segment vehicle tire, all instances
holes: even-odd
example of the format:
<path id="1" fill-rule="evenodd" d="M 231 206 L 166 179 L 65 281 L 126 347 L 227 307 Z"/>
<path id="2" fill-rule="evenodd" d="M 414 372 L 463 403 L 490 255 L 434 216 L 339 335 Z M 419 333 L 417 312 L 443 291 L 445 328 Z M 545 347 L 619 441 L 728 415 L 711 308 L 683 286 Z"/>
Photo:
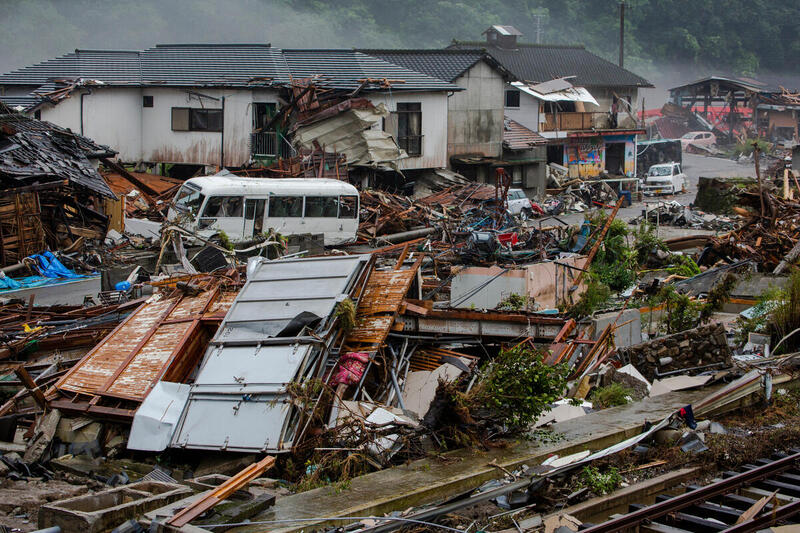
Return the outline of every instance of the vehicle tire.
<path id="1" fill-rule="evenodd" d="M 524 221 L 529 220 L 533 218 L 533 213 L 531 209 L 529 208 L 523 208 L 520 213 L 520 218 Z"/>

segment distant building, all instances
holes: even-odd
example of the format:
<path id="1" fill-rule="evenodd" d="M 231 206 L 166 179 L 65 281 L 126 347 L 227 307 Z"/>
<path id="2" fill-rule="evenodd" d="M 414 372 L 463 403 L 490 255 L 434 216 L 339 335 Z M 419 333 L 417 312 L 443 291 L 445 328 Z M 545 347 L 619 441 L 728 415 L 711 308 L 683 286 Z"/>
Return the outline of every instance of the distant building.
<path id="1" fill-rule="evenodd" d="M 505 90 L 505 114 L 511 119 L 547 139 L 547 161 L 567 166 L 571 176 L 595 176 L 605 171 L 611 174 L 632 176 L 635 172 L 635 137 L 643 132 L 636 113 L 640 89 L 654 86 L 647 80 L 591 53 L 581 46 L 531 44 L 518 41 L 523 34 L 512 26 L 495 25 L 485 31 L 486 40 L 482 42 L 454 42 L 448 49 L 483 49 L 510 73 L 516 81 L 507 84 Z"/>

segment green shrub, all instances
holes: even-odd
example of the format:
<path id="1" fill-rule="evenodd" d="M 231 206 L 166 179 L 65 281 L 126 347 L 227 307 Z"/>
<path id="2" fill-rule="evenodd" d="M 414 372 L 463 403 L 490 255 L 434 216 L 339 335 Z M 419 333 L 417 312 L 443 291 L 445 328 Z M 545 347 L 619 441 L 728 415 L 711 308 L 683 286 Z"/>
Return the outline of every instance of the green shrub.
<path id="1" fill-rule="evenodd" d="M 594 409 L 603 409 L 615 406 L 626 405 L 629 401 L 628 397 L 634 394 L 632 390 L 618 383 L 613 383 L 607 386 L 595 388 L 590 397 Z"/>
<path id="2" fill-rule="evenodd" d="M 605 473 L 601 473 L 595 466 L 585 466 L 581 475 L 584 485 L 591 489 L 595 494 L 604 495 L 611 492 L 621 484 L 622 478 L 618 470 L 611 466 Z"/>
<path id="3" fill-rule="evenodd" d="M 521 345 L 507 350 L 502 350 L 497 357 L 485 364 L 480 371 L 480 380 L 472 390 L 458 401 L 472 412 L 488 411 L 488 418 L 507 427 L 511 433 L 523 431 L 555 401 L 562 395 L 566 387 L 566 380 L 569 370 L 565 365 L 547 365 L 542 362 L 545 352 L 534 350 Z"/>
<path id="4" fill-rule="evenodd" d="M 647 262 L 649 256 L 652 251 L 657 250 L 667 251 L 669 249 L 661 238 L 657 237 L 655 230 L 655 225 L 645 220 L 638 227 L 634 235 L 634 247 L 636 254 L 636 259 L 639 266 L 644 266 Z"/>
<path id="5" fill-rule="evenodd" d="M 568 309 L 568 314 L 574 318 L 578 318 L 590 315 L 596 311 L 606 307 L 611 297 L 611 291 L 608 286 L 597 280 L 592 274 L 587 278 L 586 289 L 581 295 L 577 302 Z"/>

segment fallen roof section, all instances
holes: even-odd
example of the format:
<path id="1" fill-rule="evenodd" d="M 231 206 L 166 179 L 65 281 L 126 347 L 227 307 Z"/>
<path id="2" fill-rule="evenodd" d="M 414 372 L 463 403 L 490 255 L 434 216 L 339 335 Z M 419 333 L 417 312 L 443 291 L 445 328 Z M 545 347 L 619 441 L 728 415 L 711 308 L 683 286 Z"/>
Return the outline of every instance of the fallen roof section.
<path id="1" fill-rule="evenodd" d="M 110 198 L 115 198 L 114 194 L 88 159 L 115 154 L 107 147 L 96 144 L 92 140 L 50 123 L 33 119 L 17 114 L 0 114 L 0 178 L 11 188 L 64 180 Z"/>
<path id="2" fill-rule="evenodd" d="M 340 333 L 334 329 L 336 305 L 363 286 L 371 259 L 367 256 L 331 256 L 318 258 L 270 261 L 253 258 L 248 269 L 248 280 L 236 299 L 207 351 L 172 440 L 172 447 L 195 449 L 241 451 L 288 452 L 302 433 L 300 409 L 293 403 L 288 384 L 295 382 L 301 386 L 307 379 L 321 377 L 326 368 L 330 350 Z"/>
<path id="3" fill-rule="evenodd" d="M 234 293 L 220 291 L 218 283 L 212 282 L 208 288 L 196 295 L 177 290 L 170 294 L 159 293 L 148 300 L 93 349 L 54 386 L 57 390 L 72 399 L 55 400 L 51 405 L 69 411 L 116 415 L 124 419 L 134 415 L 127 408 L 114 411 L 112 407 L 101 407 L 101 399 L 130 401 L 137 404 L 143 401 L 153 386 L 161 380 L 180 381 L 186 379 L 202 355 L 209 335 L 203 333 L 201 325 L 204 320 L 220 320 L 230 305 Z"/>

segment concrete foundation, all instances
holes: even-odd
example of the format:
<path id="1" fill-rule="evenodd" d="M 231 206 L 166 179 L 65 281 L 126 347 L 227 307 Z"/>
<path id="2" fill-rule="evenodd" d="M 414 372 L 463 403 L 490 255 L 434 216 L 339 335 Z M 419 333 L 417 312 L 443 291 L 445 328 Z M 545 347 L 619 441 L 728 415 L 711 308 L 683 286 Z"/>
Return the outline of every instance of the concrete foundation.
<path id="1" fill-rule="evenodd" d="M 181 485 L 144 481 L 88 495 L 80 496 L 55 502 L 42 506 L 39 511 L 38 528 L 58 526 L 66 533 L 96 533 L 113 529 L 126 521 L 137 517 L 142 514 L 191 495 L 192 490 Z"/>

